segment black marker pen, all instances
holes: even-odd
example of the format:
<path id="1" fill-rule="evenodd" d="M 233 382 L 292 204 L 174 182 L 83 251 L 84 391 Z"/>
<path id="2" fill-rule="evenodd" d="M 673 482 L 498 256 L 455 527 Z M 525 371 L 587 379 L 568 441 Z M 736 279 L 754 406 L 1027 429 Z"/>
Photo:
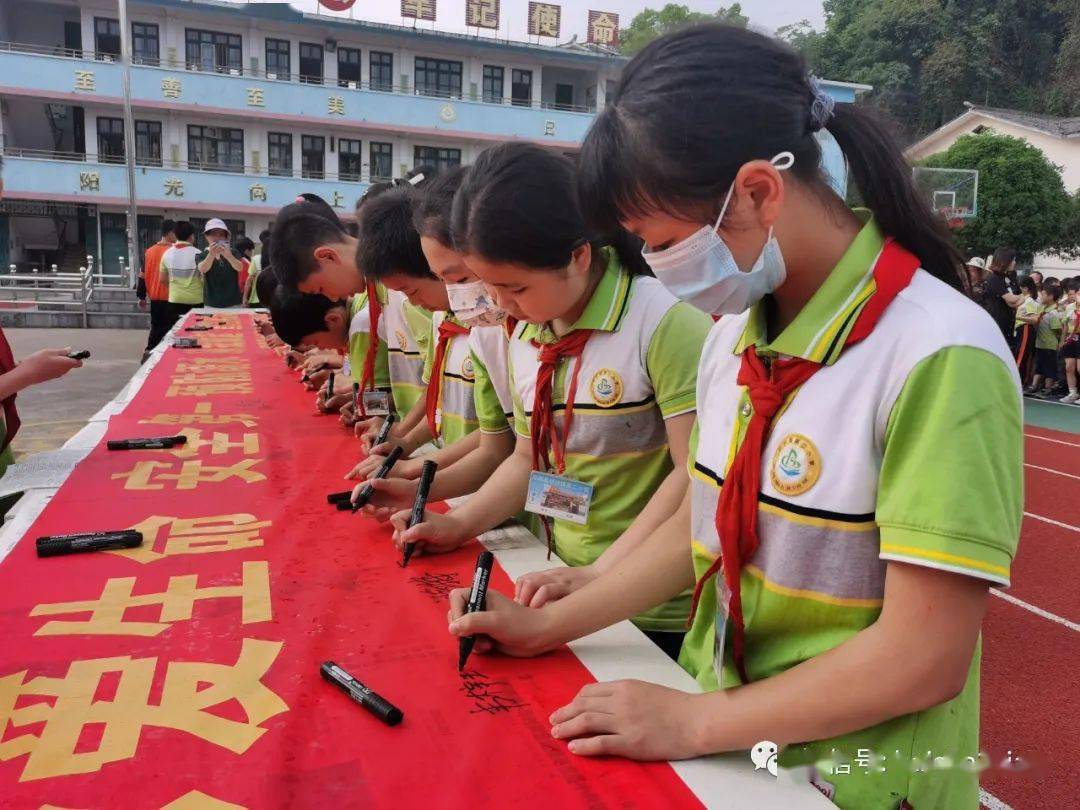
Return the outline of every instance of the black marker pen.
<path id="1" fill-rule="evenodd" d="M 336 492 L 327 494 L 327 503 L 330 504 L 349 503 L 351 498 L 352 490 Z"/>
<path id="2" fill-rule="evenodd" d="M 36 549 L 38 557 L 50 557 L 90 551 L 132 548 L 140 546 L 143 541 L 143 535 L 135 530 L 119 530 L 61 535 L 43 536 L 36 539 Z"/>
<path id="3" fill-rule="evenodd" d="M 479 554 L 466 613 L 477 612 L 484 609 L 491 568 L 494 560 L 492 552 L 485 550 Z M 459 638 L 459 653 L 458 670 L 462 671 L 475 643 L 475 636 Z"/>
<path id="4" fill-rule="evenodd" d="M 327 661 L 321 665 L 320 670 L 322 677 L 334 684 L 347 693 L 353 700 L 380 719 L 384 723 L 390 726 L 398 725 L 403 719 L 403 713 L 397 708 L 363 684 L 333 662 Z"/>
<path id="5" fill-rule="evenodd" d="M 396 419 L 395 414 L 391 413 L 386 416 L 384 423 L 376 437 L 375 442 L 372 446 L 376 447 L 386 442 L 392 427 Z"/>
<path id="6" fill-rule="evenodd" d="M 354 382 L 352 386 L 352 402 L 354 418 L 356 418 L 359 412 L 358 407 L 358 398 L 360 387 L 360 383 Z"/>
<path id="7" fill-rule="evenodd" d="M 328 401 L 333 395 L 334 382 L 335 378 L 335 374 L 332 370 L 329 375 L 326 392 L 324 397 L 324 401 Z"/>
<path id="8" fill-rule="evenodd" d="M 77 360 L 83 360 L 88 359 L 91 355 L 90 350 L 82 349 L 84 350 L 73 351 L 67 355 L 70 359 Z"/>
<path id="9" fill-rule="evenodd" d="M 437 469 L 437 462 L 430 460 L 423 462 L 422 470 L 418 485 L 417 493 L 409 519 L 406 528 L 410 528 L 422 521 L 431 484 Z M 415 543 L 409 542 L 404 545 L 402 567 L 406 567 L 415 550 Z"/>
<path id="10" fill-rule="evenodd" d="M 396 462 L 403 453 L 401 446 L 396 446 L 384 460 L 375 475 L 373 479 L 385 479 Z M 374 486 L 369 482 L 360 492 L 357 496 L 356 500 L 352 502 L 351 508 L 354 513 L 367 504 L 374 492 Z"/>
<path id="11" fill-rule="evenodd" d="M 169 449 L 178 445 L 186 444 L 188 436 L 182 435 L 173 436 L 110 440 L 107 441 L 107 449 L 112 450 L 157 449 Z"/>

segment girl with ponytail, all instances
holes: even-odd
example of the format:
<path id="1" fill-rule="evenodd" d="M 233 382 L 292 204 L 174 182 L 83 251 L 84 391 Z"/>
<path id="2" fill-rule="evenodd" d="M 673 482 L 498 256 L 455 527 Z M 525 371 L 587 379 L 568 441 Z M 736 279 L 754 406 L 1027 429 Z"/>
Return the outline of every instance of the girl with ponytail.
<path id="1" fill-rule="evenodd" d="M 705 692 L 690 694 L 639 682 L 591 685 L 553 715 L 553 734 L 579 754 L 671 759 L 749 748 L 766 739 L 781 746 L 780 766 L 815 765 L 812 778 L 835 803 L 845 808 L 978 807 L 978 728 L 980 629 L 991 585 L 1007 586 L 1021 520 L 1021 401 L 1017 376 L 1001 333 L 983 311 L 959 292 L 961 260 L 943 228 L 917 194 L 899 149 L 887 132 L 856 107 L 831 101 L 794 52 L 778 41 L 746 30 L 709 24 L 662 37 L 644 48 L 626 67 L 616 94 L 591 128 L 582 149 L 580 186 L 584 210 L 595 228 L 624 227 L 645 241 L 644 256 L 661 285 L 718 319 L 704 347 L 698 372 L 697 423 L 690 459 L 691 486 L 681 508 L 612 571 L 537 612 L 489 592 L 486 611 L 462 616 L 462 594 L 453 594 L 451 633 L 485 635 L 495 647 L 517 655 L 535 654 L 636 613 L 687 588 L 693 589 L 692 621 L 679 659 Z M 826 131 L 840 145 L 863 208 L 850 210 L 825 182 L 819 142 Z M 946 766 L 927 769 L 911 759 L 928 751 Z M 871 767 L 840 767 L 870 749 Z"/>

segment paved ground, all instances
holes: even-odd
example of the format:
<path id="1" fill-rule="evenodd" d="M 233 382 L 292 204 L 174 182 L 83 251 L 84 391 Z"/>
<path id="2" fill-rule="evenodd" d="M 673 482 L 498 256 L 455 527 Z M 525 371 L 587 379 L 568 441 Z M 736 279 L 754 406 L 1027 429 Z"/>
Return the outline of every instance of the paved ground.
<path id="1" fill-rule="evenodd" d="M 81 428 L 92 415 L 115 396 L 137 370 L 148 333 L 140 330 L 94 329 L 5 329 L 17 360 L 41 348 L 61 348 L 65 346 L 90 350 L 93 356 L 78 369 L 61 378 L 28 389 L 18 395 L 17 403 L 22 421 L 22 426 L 13 445 L 16 458 L 29 454 L 58 448 Z"/>

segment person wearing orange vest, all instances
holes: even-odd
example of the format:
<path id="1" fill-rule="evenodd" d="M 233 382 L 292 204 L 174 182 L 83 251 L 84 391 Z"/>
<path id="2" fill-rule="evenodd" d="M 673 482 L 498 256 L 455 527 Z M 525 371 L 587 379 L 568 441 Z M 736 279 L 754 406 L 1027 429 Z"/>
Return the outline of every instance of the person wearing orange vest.
<path id="1" fill-rule="evenodd" d="M 157 346 L 176 320 L 175 314 L 168 301 L 168 281 L 160 272 L 160 264 L 162 256 L 176 241 L 174 220 L 166 219 L 162 223 L 162 231 L 160 240 L 146 249 L 142 269 L 139 275 L 137 291 L 140 309 L 144 309 L 149 298 L 150 330 L 143 360 Z"/>
<path id="2" fill-rule="evenodd" d="M 679 510 L 612 569 L 537 611 L 488 589 L 486 610 L 465 614 L 467 591 L 451 593 L 450 632 L 515 655 L 534 655 L 634 615 L 692 588 L 691 622 L 679 659 L 700 690 L 680 690 L 640 681 L 589 684 L 551 716 L 551 734 L 578 755 L 670 761 L 754 748 L 768 741 L 787 777 L 808 779 L 837 806 L 851 810 L 979 807 L 980 634 L 992 587 L 1008 587 L 1023 511 L 1023 416 L 1019 379 L 1002 332 L 984 310 L 962 293 L 962 257 L 914 184 L 899 147 L 884 127 L 853 104 L 836 104 L 794 51 L 777 39 L 745 29 L 706 23 L 654 39 L 625 66 L 618 88 L 592 124 L 579 155 L 581 195 L 589 220 L 601 228 L 621 225 L 645 240 L 645 259 L 666 289 L 718 319 L 701 351 L 697 377 L 697 419 L 688 462 L 691 485 Z M 864 209 L 852 210 L 832 188 L 822 167 L 822 142 L 838 144 Z"/>

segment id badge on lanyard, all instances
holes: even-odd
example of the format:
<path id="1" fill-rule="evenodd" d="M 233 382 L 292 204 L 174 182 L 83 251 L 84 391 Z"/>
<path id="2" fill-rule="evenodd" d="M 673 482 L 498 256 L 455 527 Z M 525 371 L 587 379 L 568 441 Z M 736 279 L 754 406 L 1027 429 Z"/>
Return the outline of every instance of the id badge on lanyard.
<path id="1" fill-rule="evenodd" d="M 350 359 L 348 354 L 345 354 L 343 361 L 342 372 L 343 377 L 351 377 L 351 364 Z"/>
<path id="2" fill-rule="evenodd" d="M 563 476 L 534 470 L 530 474 L 525 510 L 540 515 L 559 519 L 582 525 L 586 524 L 593 493 L 593 485 Z"/>
<path id="3" fill-rule="evenodd" d="M 389 393 L 385 391 L 370 390 L 362 392 L 362 402 L 365 413 L 369 416 L 385 416 L 390 413 L 389 400 Z"/>

